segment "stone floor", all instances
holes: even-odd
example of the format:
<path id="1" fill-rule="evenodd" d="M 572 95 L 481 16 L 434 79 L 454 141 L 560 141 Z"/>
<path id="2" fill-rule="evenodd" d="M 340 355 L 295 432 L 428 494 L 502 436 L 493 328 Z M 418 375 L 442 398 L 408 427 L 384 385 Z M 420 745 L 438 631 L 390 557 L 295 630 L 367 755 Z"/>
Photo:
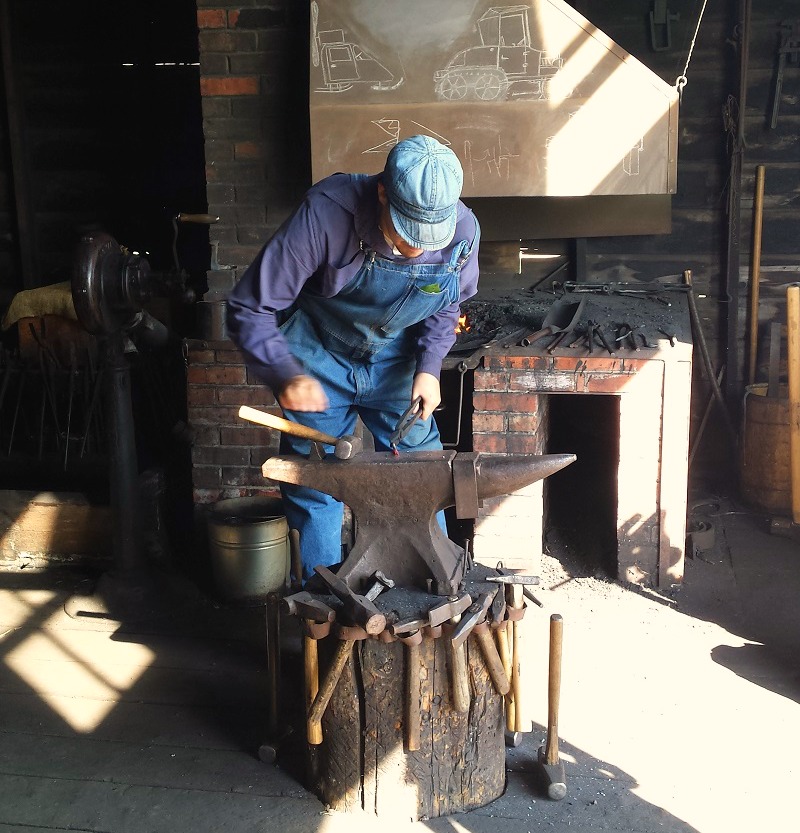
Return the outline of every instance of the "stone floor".
<path id="1" fill-rule="evenodd" d="M 158 589 L 119 587 L 107 574 L 99 581 L 76 570 L 0 573 L 0 831 L 77 831 L 97 833 L 313 832 L 414 830 L 436 833 L 518 833 L 531 830 L 735 833 L 797 829 L 796 793 L 800 779 L 800 544 L 792 538 L 771 534 L 765 519 L 725 498 L 712 496 L 700 507 L 714 529 L 714 545 L 688 561 L 684 586 L 659 592 L 626 588 L 573 564 L 568 556 L 545 555 L 538 594 L 544 608 L 531 607 L 526 618 L 526 697 L 532 728 L 519 747 L 507 749 L 508 785 L 503 797 L 474 812 L 421 822 L 330 812 L 302 786 L 283 752 L 299 743 L 296 733 L 280 740 L 278 765 L 263 763 L 257 754 L 267 726 L 264 609 L 220 605 L 184 582 L 159 580 Z M 548 614 L 564 616 L 564 651 L 559 732 L 568 785 L 567 798 L 557 803 L 541 796 L 534 782 L 535 755 L 545 736 Z M 290 643 L 284 653 L 285 673 L 295 679 Z"/>

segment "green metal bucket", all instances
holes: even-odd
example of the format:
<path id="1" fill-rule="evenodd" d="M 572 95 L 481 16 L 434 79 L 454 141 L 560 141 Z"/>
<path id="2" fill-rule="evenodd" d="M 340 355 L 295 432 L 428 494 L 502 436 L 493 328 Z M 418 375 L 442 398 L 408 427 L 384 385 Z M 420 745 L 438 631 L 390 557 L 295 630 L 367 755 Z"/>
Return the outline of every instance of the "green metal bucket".
<path id="1" fill-rule="evenodd" d="M 264 603 L 269 593 L 284 590 L 289 574 L 288 526 L 280 498 L 247 497 L 222 500 L 212 506 L 208 515 L 208 531 L 212 573 L 216 589 L 222 599 L 229 601 Z"/>

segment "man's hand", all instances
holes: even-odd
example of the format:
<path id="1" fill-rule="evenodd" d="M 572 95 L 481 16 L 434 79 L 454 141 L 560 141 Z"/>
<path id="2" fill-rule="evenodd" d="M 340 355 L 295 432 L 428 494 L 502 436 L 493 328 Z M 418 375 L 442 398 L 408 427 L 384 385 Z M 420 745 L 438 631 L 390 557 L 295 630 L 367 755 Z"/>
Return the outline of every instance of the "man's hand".
<path id="1" fill-rule="evenodd" d="M 417 396 L 421 396 L 421 418 L 428 419 L 441 402 L 441 396 L 440 383 L 438 378 L 430 373 L 420 372 L 414 378 L 411 395 L 412 402 Z"/>
<path id="2" fill-rule="evenodd" d="M 290 379 L 278 395 L 277 399 L 282 408 L 293 411 L 310 412 L 321 412 L 326 410 L 329 403 L 322 387 L 318 381 L 310 376 L 300 375 Z"/>

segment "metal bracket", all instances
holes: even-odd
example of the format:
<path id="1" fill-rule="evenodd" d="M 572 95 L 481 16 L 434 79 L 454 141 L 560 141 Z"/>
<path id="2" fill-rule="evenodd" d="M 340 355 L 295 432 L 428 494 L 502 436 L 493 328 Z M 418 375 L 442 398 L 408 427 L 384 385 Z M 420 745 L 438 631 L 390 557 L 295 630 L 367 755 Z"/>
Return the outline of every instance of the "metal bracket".
<path id="1" fill-rule="evenodd" d="M 652 9 L 649 14 L 650 22 L 650 30 L 651 48 L 655 51 L 665 51 L 671 48 L 672 44 L 671 31 L 671 23 L 680 19 L 680 13 L 671 13 L 667 7 L 666 0 L 654 0 Z"/>

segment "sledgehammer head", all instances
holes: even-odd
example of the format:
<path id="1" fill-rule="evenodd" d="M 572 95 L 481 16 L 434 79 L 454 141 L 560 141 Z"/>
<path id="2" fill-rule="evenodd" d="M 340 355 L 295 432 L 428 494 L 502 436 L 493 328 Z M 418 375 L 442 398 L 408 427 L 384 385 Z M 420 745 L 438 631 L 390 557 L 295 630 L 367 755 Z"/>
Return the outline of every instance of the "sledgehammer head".
<path id="1" fill-rule="evenodd" d="M 548 797 L 553 800 L 561 800 L 566 796 L 567 790 L 565 771 L 563 762 L 556 756 L 555 763 L 547 763 L 548 758 L 545 746 L 538 749 L 538 771 L 542 782 L 542 786 L 546 791 Z"/>

